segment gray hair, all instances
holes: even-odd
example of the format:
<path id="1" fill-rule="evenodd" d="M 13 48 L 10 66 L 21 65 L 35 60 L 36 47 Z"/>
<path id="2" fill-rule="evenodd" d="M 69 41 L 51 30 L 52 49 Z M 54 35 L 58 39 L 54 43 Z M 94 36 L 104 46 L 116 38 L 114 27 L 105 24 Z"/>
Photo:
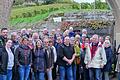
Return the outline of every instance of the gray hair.
<path id="1" fill-rule="evenodd" d="M 111 46 L 111 44 L 109 40 L 105 40 L 103 44 L 104 48 L 105 47 L 105 43 L 108 43 L 109 46 Z"/>

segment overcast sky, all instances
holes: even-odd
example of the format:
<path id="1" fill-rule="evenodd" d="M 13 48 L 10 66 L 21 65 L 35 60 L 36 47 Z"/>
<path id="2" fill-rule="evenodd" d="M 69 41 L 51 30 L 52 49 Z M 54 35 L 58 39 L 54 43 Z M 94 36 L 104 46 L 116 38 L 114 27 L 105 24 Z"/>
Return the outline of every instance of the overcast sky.
<path id="1" fill-rule="evenodd" d="M 73 0 L 79 3 L 83 2 L 87 2 L 91 3 L 95 1 L 96 0 Z M 104 1 L 105 3 L 105 0 L 101 0 Z"/>

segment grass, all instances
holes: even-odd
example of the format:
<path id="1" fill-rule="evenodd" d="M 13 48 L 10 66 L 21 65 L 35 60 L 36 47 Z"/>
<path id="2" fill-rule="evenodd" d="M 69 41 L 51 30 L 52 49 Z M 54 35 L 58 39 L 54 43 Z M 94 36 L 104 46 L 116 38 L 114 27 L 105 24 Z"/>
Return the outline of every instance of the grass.
<path id="1" fill-rule="evenodd" d="M 34 23 L 34 22 L 42 20 L 46 18 L 49 14 L 50 13 L 45 13 L 45 14 L 34 16 L 36 17 L 23 18 L 19 18 L 11 20 L 10 23 L 12 25 L 14 25 L 22 23 Z"/>
<path id="2" fill-rule="evenodd" d="M 25 23 L 35 23 L 39 21 L 45 20 L 49 15 L 60 13 L 72 12 L 77 11 L 91 12 L 92 11 L 107 11 L 109 10 L 105 10 L 95 9 L 97 10 L 89 9 L 83 9 L 81 10 L 77 9 L 73 9 L 72 6 L 74 4 L 49 4 L 51 5 L 47 5 L 35 6 L 27 7 L 13 8 L 11 13 L 10 20 L 9 21 L 10 25 L 15 26 L 16 24 Z M 30 17 L 25 17 L 24 19 L 23 14 L 24 13 L 29 13 L 27 12 L 32 13 L 34 13 L 35 10 L 39 11 L 43 10 L 47 10 L 47 12 L 41 14 L 33 15 Z M 58 8 L 58 10 L 49 11 L 50 8 Z M 17 16 L 19 17 L 16 17 Z"/>
<path id="3" fill-rule="evenodd" d="M 50 4 L 48 5 L 35 6 L 29 7 L 17 8 L 13 8 L 11 13 L 11 17 L 12 19 L 17 17 L 15 16 L 17 16 L 21 17 L 23 14 L 24 13 L 29 13 L 27 12 L 31 13 L 34 13 L 34 11 L 44 11 L 42 10 L 46 11 L 45 10 L 47 11 L 51 8 L 58 8 L 59 9 L 64 8 L 68 8 L 69 9 L 70 8 L 72 4 Z"/>
<path id="4" fill-rule="evenodd" d="M 9 20 L 10 25 L 14 25 L 22 23 L 33 23 L 44 20 L 45 19 L 50 15 L 60 13 L 64 13 L 74 11 L 78 11 L 78 9 L 73 9 L 71 8 L 71 4 L 52 4 L 48 5 L 36 6 L 21 8 L 13 8 L 11 15 L 10 22 Z M 44 10 L 51 8 L 54 7 L 55 8 L 56 7 L 60 9 L 53 11 L 47 11 L 46 13 L 42 14 L 38 14 L 34 16 L 25 18 L 21 17 L 23 13 L 28 12 L 32 13 L 34 10 L 39 10 L 44 9 L 42 10 L 46 9 Z M 21 16 L 17 18 L 16 17 L 16 16 Z"/>
<path id="5" fill-rule="evenodd" d="M 77 11 L 79 10 L 73 9 L 69 9 L 67 10 L 62 10 L 54 11 L 49 13 L 49 12 L 46 13 L 41 15 L 41 14 L 34 17 L 24 18 L 19 18 L 11 20 L 10 23 L 11 25 L 15 25 L 21 23 L 33 23 L 44 20 L 45 19 L 50 15 L 60 13 L 70 12 Z"/>

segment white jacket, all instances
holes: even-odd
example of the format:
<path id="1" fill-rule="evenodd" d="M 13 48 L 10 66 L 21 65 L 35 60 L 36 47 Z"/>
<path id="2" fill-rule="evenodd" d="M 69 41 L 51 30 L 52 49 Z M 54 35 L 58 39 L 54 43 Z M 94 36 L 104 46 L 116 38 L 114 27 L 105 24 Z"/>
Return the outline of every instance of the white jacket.
<path id="1" fill-rule="evenodd" d="M 97 48 L 95 56 L 91 59 L 91 53 L 90 46 L 87 46 L 86 50 L 85 59 L 84 61 L 86 65 L 87 63 L 89 69 L 90 68 L 101 68 L 100 65 L 105 65 L 107 61 L 105 51 L 103 46 L 100 47 L 99 45 L 98 48 Z"/>

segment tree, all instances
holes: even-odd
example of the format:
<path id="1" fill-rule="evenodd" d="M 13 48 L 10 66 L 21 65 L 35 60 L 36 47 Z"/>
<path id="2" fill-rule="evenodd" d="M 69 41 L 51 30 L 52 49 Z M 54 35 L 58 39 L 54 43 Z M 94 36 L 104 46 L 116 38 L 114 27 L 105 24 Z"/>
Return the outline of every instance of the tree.
<path id="1" fill-rule="evenodd" d="M 0 3 L 0 27 L 8 27 L 8 23 L 10 14 L 13 1 L 14 0 L 1 0 Z"/>

